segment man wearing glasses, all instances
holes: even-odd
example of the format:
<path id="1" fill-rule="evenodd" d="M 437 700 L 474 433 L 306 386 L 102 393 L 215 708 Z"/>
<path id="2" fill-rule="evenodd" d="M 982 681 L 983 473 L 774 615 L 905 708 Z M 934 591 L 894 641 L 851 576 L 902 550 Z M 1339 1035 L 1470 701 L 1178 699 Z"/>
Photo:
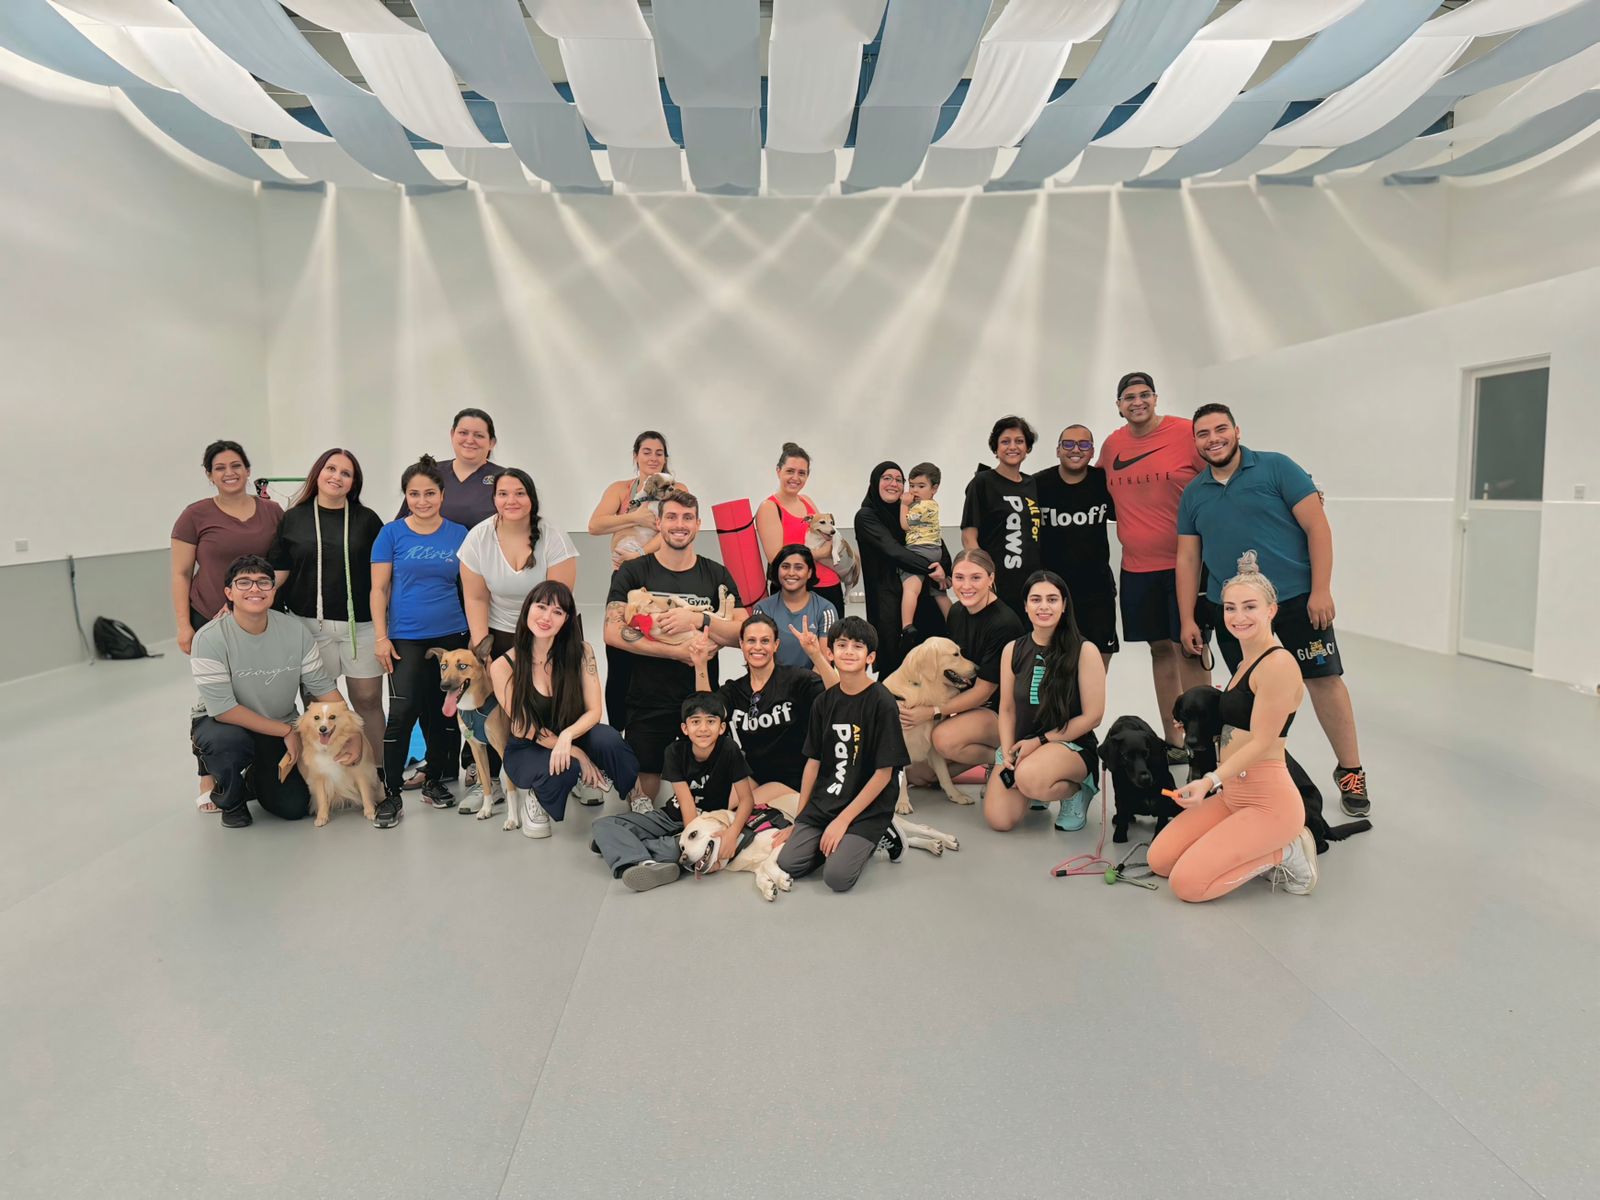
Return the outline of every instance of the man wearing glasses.
<path id="1" fill-rule="evenodd" d="M 1116 628 L 1115 584 L 1109 563 L 1108 523 L 1117 519 L 1103 468 L 1091 465 L 1095 444 L 1089 427 L 1076 423 L 1061 431 L 1056 448 L 1058 464 L 1034 476 L 1041 514 L 1040 551 L 1043 567 L 1060 575 L 1067 583 L 1076 622 L 1083 636 L 1099 648 L 1106 666 L 1119 647 Z"/>
<path id="2" fill-rule="evenodd" d="M 1182 648 L 1182 633 L 1176 585 L 1178 505 L 1185 486 L 1206 466 L 1195 448 L 1191 420 L 1176 416 L 1159 416 L 1153 378 L 1148 372 L 1132 372 L 1122 377 L 1117 386 L 1117 407 L 1126 424 L 1112 432 L 1102 445 L 1097 465 L 1103 468 L 1117 515 L 1117 532 L 1123 549 L 1119 587 L 1124 640 L 1149 643 L 1159 716 L 1157 727 L 1166 731 L 1170 762 L 1185 761 L 1181 734 L 1170 719 L 1174 702 L 1185 690 L 1211 682 L 1199 658 L 1190 658 Z"/>
<path id="3" fill-rule="evenodd" d="M 189 662 L 207 713 L 192 726 L 193 747 L 214 781 L 212 796 L 226 828 L 242 828 L 253 823 L 247 801 L 254 797 L 265 811 L 288 821 L 307 816 L 311 796 L 298 770 L 279 783 L 278 763 L 286 755 L 296 761 L 301 751 L 296 725 L 301 690 L 321 701 L 342 701 L 333 681 L 326 675 L 317 643 L 304 623 L 285 613 L 271 611 L 275 596 L 274 569 L 260 556 L 243 556 L 230 564 L 223 585 L 228 611 L 196 633 Z M 360 739 L 353 739 L 340 760 L 351 766 L 360 754 Z M 398 800 L 392 806 L 393 824 L 398 820 Z M 378 825 L 386 814 L 380 805 Z"/>

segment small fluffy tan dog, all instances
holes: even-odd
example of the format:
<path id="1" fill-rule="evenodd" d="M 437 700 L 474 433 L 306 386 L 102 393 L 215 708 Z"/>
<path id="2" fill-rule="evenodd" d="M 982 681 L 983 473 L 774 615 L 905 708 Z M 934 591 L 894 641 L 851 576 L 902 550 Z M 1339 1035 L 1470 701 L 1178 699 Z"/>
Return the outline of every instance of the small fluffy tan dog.
<path id="1" fill-rule="evenodd" d="M 883 681 L 885 687 L 907 707 L 944 705 L 972 686 L 977 678 L 977 666 L 962 656 L 955 642 L 948 638 L 934 637 L 913 648 L 896 671 Z M 904 738 L 911 764 L 927 762 L 933 768 L 941 789 L 953 803 L 967 805 L 975 801 L 955 787 L 945 760 L 932 747 L 932 720 L 903 729 Z M 896 813 L 907 814 L 913 811 L 909 798 L 909 788 L 902 772 L 900 796 L 896 805 Z"/>
<path id="2" fill-rule="evenodd" d="M 846 590 L 853 588 L 860 578 L 860 567 L 855 548 L 847 539 L 837 533 L 837 525 L 833 513 L 818 512 L 805 517 L 808 528 L 806 544 L 818 560 L 831 555 L 831 565 Z"/>
<path id="3" fill-rule="evenodd" d="M 656 596 L 647 589 L 640 588 L 629 591 L 624 609 L 622 635 L 624 640 L 632 642 L 647 638 L 665 645 L 680 645 L 692 640 L 696 631 L 669 636 L 654 631 L 655 618 L 673 608 L 687 608 L 692 607 L 678 596 Z M 719 585 L 717 607 L 709 611 L 712 616 L 723 619 L 731 618 L 736 607 L 734 598 L 725 587 Z"/>
<path id="4" fill-rule="evenodd" d="M 624 527 L 613 532 L 611 550 L 614 564 L 620 562 L 623 554 L 633 558 L 642 553 L 644 545 L 656 536 L 654 527 L 649 522 Z M 643 481 L 640 494 L 640 502 L 633 512 L 643 518 L 648 517 L 653 506 L 672 492 L 675 486 L 673 475 L 664 472 L 651 475 Z"/>
<path id="5" fill-rule="evenodd" d="M 494 778 L 490 772 L 486 741 L 503 759 L 509 731 L 507 712 L 495 701 L 487 666 L 491 643 L 486 637 L 472 650 L 447 650 L 432 646 L 424 657 L 439 660 L 444 716 L 456 718 L 463 739 L 470 747 L 483 789 L 483 804 L 476 814 L 478 820 L 488 820 L 494 808 L 492 786 Z M 512 782 L 508 773 L 502 772 L 501 781 L 505 789 L 507 813 L 503 829 L 509 831 L 521 827 L 523 805 L 520 792 Z"/>
<path id="6" fill-rule="evenodd" d="M 332 807 L 350 806 L 358 800 L 368 821 L 375 819 L 380 790 L 375 757 L 364 733 L 364 722 L 343 702 L 314 702 L 302 715 L 296 725 L 302 749 L 296 765 L 285 755 L 278 765 L 279 781 L 285 780 L 293 767 L 297 765 L 309 788 L 315 813 L 315 827 L 328 824 Z M 353 766 L 345 766 L 336 759 L 353 738 L 360 743 L 361 756 Z"/>

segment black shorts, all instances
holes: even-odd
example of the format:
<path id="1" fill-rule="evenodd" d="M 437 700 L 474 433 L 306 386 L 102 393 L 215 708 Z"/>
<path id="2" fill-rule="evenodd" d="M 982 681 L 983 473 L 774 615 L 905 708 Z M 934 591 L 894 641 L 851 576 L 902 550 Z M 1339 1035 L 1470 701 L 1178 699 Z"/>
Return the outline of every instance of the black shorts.
<path id="1" fill-rule="evenodd" d="M 658 776 L 663 771 L 665 750 L 681 736 L 681 720 L 678 713 L 641 713 L 630 711 L 629 722 L 623 738 L 637 758 L 639 772 Z"/>
<path id="2" fill-rule="evenodd" d="M 1333 626 L 1318 631 L 1312 627 L 1307 611 L 1308 596 L 1304 595 L 1279 602 L 1273 630 L 1283 645 L 1296 656 L 1303 679 L 1342 676 L 1343 670 Z M 1230 672 L 1236 672 L 1243 658 L 1241 645 L 1223 626 L 1220 607 L 1206 598 L 1197 609 L 1197 617 L 1202 610 L 1215 629 L 1219 647 Z"/>
<path id="3" fill-rule="evenodd" d="M 1123 637 L 1129 642 L 1181 641 L 1181 629 L 1176 596 L 1175 570 L 1136 572 L 1124 570 L 1120 574 L 1120 603 Z"/>
<path id="4" fill-rule="evenodd" d="M 1108 571 L 1103 577 L 1087 579 L 1067 579 L 1068 588 L 1078 628 L 1085 638 L 1105 654 L 1114 654 L 1120 649 L 1116 620 L 1116 591 L 1115 582 Z"/>

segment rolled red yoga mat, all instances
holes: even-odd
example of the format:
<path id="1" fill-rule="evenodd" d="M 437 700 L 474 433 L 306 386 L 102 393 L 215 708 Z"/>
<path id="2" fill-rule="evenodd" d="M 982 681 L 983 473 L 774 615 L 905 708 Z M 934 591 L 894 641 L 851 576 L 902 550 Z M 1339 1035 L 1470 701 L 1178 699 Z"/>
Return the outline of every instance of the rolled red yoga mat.
<path id="1" fill-rule="evenodd" d="M 754 528 L 754 517 L 748 497 L 715 504 L 712 511 L 723 562 L 734 579 L 739 592 L 738 601 L 740 607 L 748 608 L 767 593 L 766 567 Z"/>

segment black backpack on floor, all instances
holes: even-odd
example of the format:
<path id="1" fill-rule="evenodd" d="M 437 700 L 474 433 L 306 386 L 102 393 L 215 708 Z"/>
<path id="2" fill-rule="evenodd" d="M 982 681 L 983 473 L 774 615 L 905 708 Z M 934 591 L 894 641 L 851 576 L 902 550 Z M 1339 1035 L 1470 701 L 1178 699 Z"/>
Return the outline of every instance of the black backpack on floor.
<path id="1" fill-rule="evenodd" d="M 93 626 L 93 640 L 95 648 L 100 657 L 112 660 L 126 660 L 161 656 L 151 654 L 128 625 L 118 620 L 105 617 L 97 617 Z"/>

